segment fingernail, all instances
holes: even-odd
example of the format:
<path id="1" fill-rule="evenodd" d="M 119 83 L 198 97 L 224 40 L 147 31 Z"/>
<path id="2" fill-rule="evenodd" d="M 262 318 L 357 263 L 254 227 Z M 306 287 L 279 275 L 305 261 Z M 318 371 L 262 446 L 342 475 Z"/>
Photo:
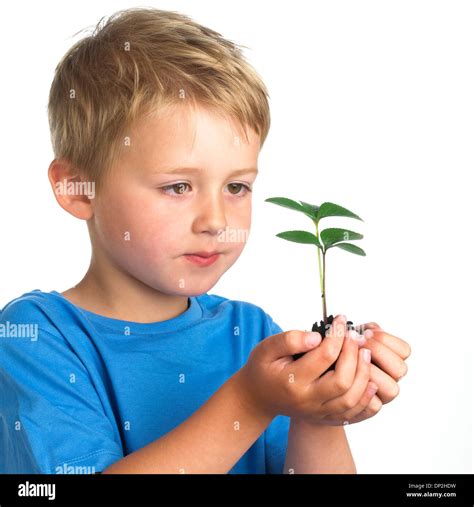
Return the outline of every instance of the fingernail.
<path id="1" fill-rule="evenodd" d="M 373 336 L 373 331 L 369 329 L 368 329 L 364 331 L 364 334 L 365 338 L 372 338 Z"/>
<path id="2" fill-rule="evenodd" d="M 370 363 L 371 359 L 371 353 L 370 349 L 365 349 L 367 348 L 363 349 L 363 354 L 364 360 L 368 363 Z"/>
<path id="3" fill-rule="evenodd" d="M 351 330 L 348 332 L 348 336 L 352 339 L 358 341 L 359 337 L 359 335 L 355 330 Z"/>
<path id="4" fill-rule="evenodd" d="M 306 341 L 307 345 L 312 347 L 319 343 L 321 340 L 321 335 L 317 332 L 310 332 L 308 333 L 307 334 Z"/>
<path id="5" fill-rule="evenodd" d="M 369 395 L 372 396 L 377 392 L 378 388 L 379 387 L 375 384 L 370 384 L 368 390 Z"/>

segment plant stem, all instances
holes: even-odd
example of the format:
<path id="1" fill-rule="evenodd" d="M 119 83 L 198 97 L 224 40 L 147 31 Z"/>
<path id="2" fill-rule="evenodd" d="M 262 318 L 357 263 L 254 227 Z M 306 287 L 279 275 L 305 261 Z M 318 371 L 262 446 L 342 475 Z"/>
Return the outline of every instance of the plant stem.
<path id="1" fill-rule="evenodd" d="M 321 249 L 317 246 L 318 254 L 318 263 L 320 278 L 320 284 L 322 303 L 324 324 L 328 323 L 327 322 L 326 310 L 325 289 L 325 253 L 323 250 L 323 266 L 321 260 Z M 319 235 L 319 231 L 318 222 L 315 222 L 316 228 L 316 235 L 317 239 L 321 242 Z"/>
<path id="2" fill-rule="evenodd" d="M 325 259 L 326 252 L 323 252 L 323 290 L 322 294 L 323 304 L 323 315 L 324 323 L 326 326 L 327 322 L 327 315 L 326 300 L 325 279 L 326 266 Z"/>

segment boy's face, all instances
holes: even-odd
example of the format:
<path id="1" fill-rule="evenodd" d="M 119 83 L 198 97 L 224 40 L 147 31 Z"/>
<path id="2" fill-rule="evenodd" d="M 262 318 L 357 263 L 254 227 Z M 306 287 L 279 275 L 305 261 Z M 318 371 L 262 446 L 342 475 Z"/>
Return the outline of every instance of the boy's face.
<path id="1" fill-rule="evenodd" d="M 235 122 L 218 116 L 201 106 L 195 109 L 179 106 L 168 110 L 169 114 L 155 118 L 142 120 L 130 134 L 130 143 L 125 154 L 114 168 L 113 174 L 93 201 L 94 215 L 89 221 L 94 251 L 100 250 L 116 267 L 152 288 L 166 294 L 187 296 L 198 295 L 209 291 L 237 259 L 244 247 L 251 225 L 251 193 L 244 187 L 253 185 L 256 175 L 251 169 L 256 169 L 261 140 L 255 131 L 248 129 L 248 142 Z M 215 262 L 207 266 L 201 266 L 190 261 L 184 254 L 214 251 L 221 252 Z M 167 170 L 177 168 L 200 168 L 194 173 L 178 172 L 166 175 Z M 246 173 L 231 174 L 238 169 L 249 169 Z"/>

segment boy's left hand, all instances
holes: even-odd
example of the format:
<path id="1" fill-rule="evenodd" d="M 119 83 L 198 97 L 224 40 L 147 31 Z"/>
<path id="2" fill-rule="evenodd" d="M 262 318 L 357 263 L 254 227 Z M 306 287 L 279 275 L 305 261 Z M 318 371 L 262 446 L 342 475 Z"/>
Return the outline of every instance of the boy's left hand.
<path id="1" fill-rule="evenodd" d="M 378 387 L 377 395 L 383 404 L 389 403 L 398 395 L 399 391 L 398 381 L 407 373 L 408 367 L 404 361 L 411 355 L 411 349 L 408 343 L 401 339 L 384 331 L 376 322 L 371 322 L 354 327 L 356 330 L 369 335 L 359 345 L 371 350 L 370 378 Z"/>
<path id="2" fill-rule="evenodd" d="M 359 342 L 359 348 L 363 347 L 371 350 L 371 364 L 369 364 L 369 380 L 375 383 L 378 387 L 377 393 L 372 397 L 364 410 L 354 416 L 349 416 L 345 413 L 344 418 L 348 419 L 343 423 L 357 423 L 372 417 L 380 410 L 381 405 L 388 403 L 398 396 L 400 390 L 397 382 L 407 373 L 408 367 L 404 361 L 411 355 L 411 349 L 408 343 L 401 339 L 384 331 L 376 322 L 353 326 L 362 334 L 369 329 L 372 335 Z M 327 425 L 341 425 L 339 419 L 333 420 L 327 417 Z M 364 405 L 369 400 L 364 393 Z"/>

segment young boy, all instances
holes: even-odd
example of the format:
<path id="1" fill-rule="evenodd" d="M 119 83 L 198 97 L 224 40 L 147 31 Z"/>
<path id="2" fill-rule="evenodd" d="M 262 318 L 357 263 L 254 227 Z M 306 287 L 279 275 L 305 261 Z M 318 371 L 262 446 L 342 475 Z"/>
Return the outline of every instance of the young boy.
<path id="1" fill-rule="evenodd" d="M 87 222 L 92 248 L 90 267 L 81 282 L 65 292 L 33 290 L 8 303 L 1 312 L 0 367 L 0 473 L 352 473 L 356 471 L 342 424 L 368 419 L 398 394 L 397 379 L 406 372 L 409 344 L 382 331 L 376 323 L 367 324 L 373 337 L 351 339 L 345 331 L 345 316 L 338 316 L 326 341 L 314 333 L 283 331 L 259 306 L 207 293 L 242 253 L 251 222 L 251 190 L 257 174 L 258 155 L 269 130 L 270 120 L 266 87 L 235 45 L 181 14 L 154 9 L 133 9 L 115 14 L 91 35 L 73 46 L 58 65 L 50 92 L 49 117 L 55 158 L 49 167 L 49 178 L 59 205 L 75 217 Z M 322 374 L 338 358 L 335 371 Z M 306 351 L 296 362 L 291 354 Z"/>

